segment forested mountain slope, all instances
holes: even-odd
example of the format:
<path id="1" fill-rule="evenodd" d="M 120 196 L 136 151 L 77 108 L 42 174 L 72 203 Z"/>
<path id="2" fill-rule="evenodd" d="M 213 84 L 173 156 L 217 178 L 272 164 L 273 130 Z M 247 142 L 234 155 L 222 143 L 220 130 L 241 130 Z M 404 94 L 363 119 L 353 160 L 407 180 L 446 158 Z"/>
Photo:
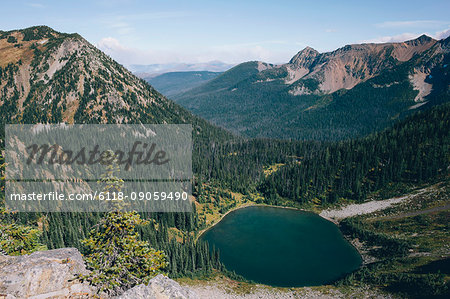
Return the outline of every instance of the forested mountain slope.
<path id="1" fill-rule="evenodd" d="M 289 63 L 281 65 L 272 65 L 259 62 L 247 62 L 233 68 L 208 83 L 173 97 L 179 103 L 193 112 L 223 127 L 249 137 L 291 138 L 295 139 L 338 140 L 365 135 L 384 128 L 418 109 L 425 109 L 450 99 L 449 84 L 449 38 L 438 41 L 424 35 L 416 39 L 401 43 L 371 44 L 349 45 L 331 52 L 321 53 L 308 47 L 296 54 Z"/>
<path id="2" fill-rule="evenodd" d="M 320 204 L 337 202 L 343 198 L 364 201 L 370 193 L 381 190 L 397 183 L 418 184 L 438 176 L 447 177 L 450 167 L 450 104 L 446 103 L 413 115 L 392 127 L 381 132 L 370 135 L 366 138 L 324 145 L 314 155 L 297 157 L 265 178 L 260 186 L 261 191 L 275 202 L 281 198 L 307 203 L 312 201 Z"/>

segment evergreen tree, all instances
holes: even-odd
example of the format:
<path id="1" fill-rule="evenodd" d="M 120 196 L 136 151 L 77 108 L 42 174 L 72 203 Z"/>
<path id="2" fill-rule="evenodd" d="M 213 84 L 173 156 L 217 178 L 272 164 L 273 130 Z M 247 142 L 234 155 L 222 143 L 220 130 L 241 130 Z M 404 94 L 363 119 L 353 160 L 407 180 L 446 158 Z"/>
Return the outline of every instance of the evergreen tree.
<path id="1" fill-rule="evenodd" d="M 125 290 L 142 283 L 147 283 L 152 277 L 161 272 L 161 269 L 167 265 L 166 258 L 162 251 L 158 251 L 150 247 L 148 242 L 140 240 L 139 235 L 135 229 L 137 225 L 141 225 L 148 224 L 135 212 L 128 212 L 114 211 L 108 213 L 91 232 L 90 237 L 82 241 L 86 248 L 88 253 L 85 259 L 89 268 L 91 273 L 82 277 L 97 287 L 99 292 L 106 292 L 112 295 L 117 295 L 121 293 Z"/>
<path id="2" fill-rule="evenodd" d="M 87 254 L 85 259 L 91 272 L 81 278 L 87 280 L 98 288 L 98 292 L 105 292 L 111 295 L 117 295 L 134 286 L 143 283 L 147 283 L 152 277 L 161 272 L 161 269 L 167 265 L 166 258 L 162 251 L 158 251 L 150 247 L 148 242 L 140 240 L 139 234 L 136 230 L 136 225 L 148 225 L 147 221 L 141 219 L 139 214 L 135 211 L 127 212 L 120 211 L 121 206 L 116 206 L 114 210 L 106 214 L 92 230 L 88 239 L 83 240 L 82 243 L 86 248 Z M 109 156 L 113 157 L 108 164 L 106 173 L 99 182 L 104 184 L 104 192 L 119 191 L 123 182 L 114 175 L 117 170 L 117 160 L 110 151 Z"/>

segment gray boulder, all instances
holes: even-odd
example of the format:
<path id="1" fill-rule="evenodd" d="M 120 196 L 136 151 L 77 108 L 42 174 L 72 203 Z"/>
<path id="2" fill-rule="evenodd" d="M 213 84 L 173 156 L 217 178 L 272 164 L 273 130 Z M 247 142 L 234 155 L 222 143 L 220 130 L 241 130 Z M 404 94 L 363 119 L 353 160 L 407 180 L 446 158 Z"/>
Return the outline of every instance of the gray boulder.
<path id="1" fill-rule="evenodd" d="M 65 248 L 53 250 L 35 252 L 29 255 L 17 256 L 10 256 L 0 255 L 0 298 L 3 294 L 6 298 L 22 298 L 39 299 L 50 298 L 54 299 L 59 298 L 91 298 L 95 293 L 94 289 L 86 283 L 81 283 L 75 279 L 77 274 L 84 274 L 88 273 L 85 266 L 80 252 L 74 248 Z"/>
<path id="2" fill-rule="evenodd" d="M 176 282 L 163 275 L 160 274 L 149 281 L 148 285 L 142 284 L 134 287 L 128 290 L 120 296 L 116 297 L 116 299 L 195 299 L 199 298 L 197 294 L 192 290 L 186 287 L 182 287 Z"/>

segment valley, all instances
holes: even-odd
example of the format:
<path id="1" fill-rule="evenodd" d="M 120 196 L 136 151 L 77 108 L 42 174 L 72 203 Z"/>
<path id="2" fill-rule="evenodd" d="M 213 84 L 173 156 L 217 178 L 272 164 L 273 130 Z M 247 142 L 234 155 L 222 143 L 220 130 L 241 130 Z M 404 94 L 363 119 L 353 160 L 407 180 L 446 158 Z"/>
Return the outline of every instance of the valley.
<path id="1" fill-rule="evenodd" d="M 425 287 L 436 298 L 446 298 L 441 290 L 446 290 L 445 283 L 448 279 L 449 270 L 445 263 L 450 251 L 448 229 L 443 228 L 448 226 L 449 184 L 448 178 L 436 184 L 411 187 L 411 191 L 407 195 L 390 199 L 357 204 L 338 205 L 327 208 L 312 208 L 322 216 L 328 218 L 339 225 L 343 221 L 345 237 L 358 249 L 364 260 L 362 268 L 354 273 L 333 284 L 318 287 L 298 288 L 278 288 L 252 284 L 247 282 L 231 281 L 227 278 L 218 274 L 206 280 L 179 279 L 180 283 L 190 286 L 205 296 L 220 296 L 224 298 L 237 298 L 241 295 L 245 298 L 270 298 L 274 295 L 278 298 L 291 298 L 291 296 L 327 298 L 331 297 L 335 298 L 366 297 L 370 295 L 376 298 L 394 298 L 385 291 L 393 292 L 397 295 L 416 298 L 421 296 Z M 349 222 L 364 226 L 364 234 L 376 233 L 385 235 L 409 242 L 411 247 L 406 254 L 394 258 L 388 257 L 385 253 L 381 255 L 377 252 L 382 247 L 378 240 L 367 239 L 361 234 L 361 230 L 355 230 L 356 226 L 346 227 Z M 375 207 L 368 210 L 364 207 L 370 204 Z M 419 269 L 429 269 L 428 272 Z"/>
<path id="2" fill-rule="evenodd" d="M 0 248 L 2 254 L 13 256 L 69 247 L 81 251 L 90 272 L 99 274 L 91 283 L 103 286 L 107 297 L 119 294 L 161 273 L 195 290 L 204 298 L 338 297 L 345 298 L 424 298 L 444 298 L 448 295 L 450 278 L 448 270 L 449 244 L 449 181 L 450 115 L 448 65 L 448 37 L 439 41 L 426 36 L 400 43 L 351 45 L 322 54 L 308 47 L 301 51 L 286 64 L 278 65 L 254 61 L 240 64 L 222 73 L 198 73 L 161 75 L 159 91 L 129 71 L 79 35 L 58 32 L 47 26 L 37 26 L 19 30 L 0 31 L 0 129 L 3 148 L 6 124 L 147 124 L 192 124 L 192 213 L 161 212 L 61 213 L 15 213 L 0 207 Z M 258 284 L 250 281 L 237 272 L 254 271 L 252 265 L 243 270 L 224 260 L 231 251 L 224 252 L 204 240 L 209 233 L 225 224 L 235 215 L 244 215 L 239 221 L 244 225 L 250 219 L 249 210 L 275 210 L 285 214 L 275 219 L 263 214 L 254 223 L 273 223 L 273 235 L 285 241 L 293 235 L 298 240 L 278 265 L 276 242 L 264 243 L 268 235 L 252 241 L 270 252 L 260 256 L 257 273 L 265 276 Z M 303 260 L 295 260 L 295 254 L 303 249 L 329 256 L 333 254 L 325 243 L 309 249 L 300 245 L 304 237 L 295 234 L 302 230 L 313 231 L 310 240 L 321 241 L 320 233 L 309 226 L 316 220 L 336 233 L 328 243 L 342 243 L 358 258 L 355 247 L 363 259 L 362 265 L 354 259 L 345 263 L 349 267 L 321 280 L 308 281 L 312 273 L 321 274 L 332 260 L 316 268 L 311 264 L 301 273 Z M 110 239 L 122 245 L 123 253 L 132 248 L 139 248 L 124 258 L 126 266 L 101 267 L 92 260 L 108 257 Z M 158 266 L 153 272 L 139 268 L 126 257 L 146 253 L 145 262 L 156 257 Z M 134 270 L 133 282 L 118 279 L 112 283 L 104 271 L 121 276 L 122 270 Z M 7 160 L 2 151 L 0 158 L 2 176 L 0 200 L 5 201 L 5 165 Z M 0 269 L 0 294 L 6 293 L 8 286 Z M 288 235 L 277 235 L 278 230 L 288 231 L 289 221 L 298 226 Z M 114 235 L 108 224 L 118 223 L 120 235 Z M 264 269 L 265 260 L 272 257 L 273 270 Z M 256 237 L 260 232 L 253 227 L 249 235 Z M 253 258 L 254 248 L 245 254 Z M 220 244 L 222 233 L 215 237 Z M 338 227 L 322 218 L 332 220 Z M 159 93 L 173 92 L 172 96 Z M 120 178 L 114 177 L 113 186 Z"/>
<path id="3" fill-rule="evenodd" d="M 201 85 L 215 78 L 221 74 L 221 72 L 217 72 L 199 71 L 195 72 L 194 71 L 190 72 L 174 72 L 166 73 L 154 76 L 141 76 L 145 80 L 161 93 L 170 98 L 175 95 L 184 92 Z"/>

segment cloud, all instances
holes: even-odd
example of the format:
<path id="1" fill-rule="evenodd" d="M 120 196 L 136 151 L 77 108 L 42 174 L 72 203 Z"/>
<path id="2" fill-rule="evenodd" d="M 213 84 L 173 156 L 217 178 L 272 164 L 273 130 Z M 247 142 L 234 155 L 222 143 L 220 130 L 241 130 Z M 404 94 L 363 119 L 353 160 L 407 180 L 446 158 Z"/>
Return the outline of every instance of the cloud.
<path id="1" fill-rule="evenodd" d="M 367 40 L 363 40 L 362 43 L 382 43 L 399 42 L 403 42 L 405 41 L 414 39 L 420 36 L 422 34 L 407 33 L 403 33 L 398 35 L 392 36 L 387 36 L 379 37 Z"/>
<path id="2" fill-rule="evenodd" d="M 361 41 L 361 43 L 380 43 L 399 42 L 403 42 L 409 40 L 415 39 L 420 36 L 424 34 L 438 40 L 443 39 L 444 39 L 449 36 L 450 36 L 450 29 L 440 31 L 436 32 L 433 34 L 425 32 L 423 33 L 404 33 L 397 35 L 391 36 L 387 36 L 379 37 L 367 40 Z"/>
<path id="3" fill-rule="evenodd" d="M 336 29 L 328 28 L 330 29 L 326 29 L 325 32 L 330 33 L 338 32 L 337 31 L 337 29 Z"/>
<path id="4" fill-rule="evenodd" d="M 111 37 L 107 37 L 102 39 L 96 45 L 100 50 L 111 53 L 118 52 L 125 52 L 130 50 L 130 48 L 128 48 L 120 44 L 120 42 L 116 39 Z"/>
<path id="5" fill-rule="evenodd" d="M 376 24 L 375 25 L 376 27 L 381 28 L 422 28 L 426 27 L 427 28 L 438 27 L 440 26 L 449 24 L 449 22 L 440 21 L 436 20 L 412 20 L 410 21 L 388 21 Z"/>
<path id="6" fill-rule="evenodd" d="M 101 50 L 123 65 L 140 64 L 150 64 L 169 63 L 192 62 L 199 62 L 194 55 L 189 55 L 184 51 L 177 52 L 165 49 L 151 49 L 143 50 L 126 46 L 120 43 L 118 39 L 110 37 L 103 38 L 95 45 Z"/>
<path id="7" fill-rule="evenodd" d="M 126 35 L 131 33 L 134 31 L 134 27 L 126 20 L 120 17 L 104 17 L 106 18 L 101 18 L 99 21 L 104 25 L 109 28 L 114 30 L 117 34 L 122 35 Z"/>
<path id="8" fill-rule="evenodd" d="M 195 49 L 185 49 L 178 51 L 157 48 L 144 50 L 134 48 L 125 46 L 116 38 L 108 37 L 100 40 L 96 45 L 100 50 L 106 53 L 119 62 L 125 65 L 138 64 L 175 63 L 195 63 L 208 62 L 217 60 L 232 64 L 252 60 L 256 60 L 279 63 L 288 61 L 295 53 L 291 51 L 274 51 L 263 45 L 276 44 L 283 44 L 285 41 L 266 41 L 260 42 L 223 45 L 209 47 L 201 50 Z"/>
<path id="9" fill-rule="evenodd" d="M 134 31 L 134 28 L 132 26 L 125 22 L 121 21 L 116 21 L 118 22 L 111 22 L 107 25 L 111 28 L 116 30 L 118 34 L 125 35 L 129 34 Z"/>
<path id="10" fill-rule="evenodd" d="M 439 39 L 444 39 L 450 36 L 450 29 L 448 29 L 438 32 L 435 33 L 434 38 Z"/>
<path id="11" fill-rule="evenodd" d="M 27 3 L 28 6 L 35 8 L 44 8 L 45 6 L 43 4 L 39 3 Z"/>
<path id="12" fill-rule="evenodd" d="M 161 11 L 159 12 L 152 12 L 132 14 L 105 14 L 101 16 L 98 20 L 101 24 L 111 29 L 115 30 L 116 33 L 120 35 L 129 35 L 136 31 L 134 25 L 137 22 L 142 21 L 146 21 L 170 19 L 175 19 L 194 15 L 190 12 L 184 11 Z"/>
<path id="13" fill-rule="evenodd" d="M 144 20 L 148 21 L 149 20 L 170 19 L 195 16 L 196 15 L 192 12 L 188 11 L 161 11 L 157 12 L 151 12 L 135 14 L 125 15 L 119 16 L 124 19 L 135 20 Z"/>
<path id="14" fill-rule="evenodd" d="M 151 61 L 151 57 L 154 56 L 154 53 L 150 51 L 143 51 L 122 45 L 117 39 L 111 37 L 107 37 L 102 39 L 96 44 L 97 48 L 98 48 L 119 62 L 126 65 L 139 63 L 137 62 L 142 61 Z"/>

